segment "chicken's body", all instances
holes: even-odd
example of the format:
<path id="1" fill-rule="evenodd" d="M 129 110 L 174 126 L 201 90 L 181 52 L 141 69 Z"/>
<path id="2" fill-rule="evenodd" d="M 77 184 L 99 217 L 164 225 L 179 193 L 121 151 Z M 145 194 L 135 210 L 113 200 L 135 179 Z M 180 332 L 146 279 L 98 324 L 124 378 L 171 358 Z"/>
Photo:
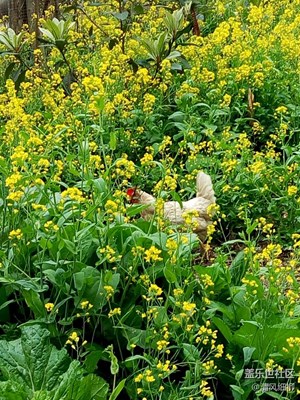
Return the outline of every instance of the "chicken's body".
<path id="1" fill-rule="evenodd" d="M 179 202 L 173 201 L 168 201 L 164 203 L 164 218 L 174 225 L 186 225 L 188 217 L 191 221 L 191 225 L 193 228 L 194 232 L 198 233 L 201 240 L 204 240 L 207 234 L 207 228 L 210 223 L 211 225 L 211 219 L 207 211 L 208 206 L 215 203 L 215 199 L 213 187 L 211 179 L 207 174 L 200 172 L 197 176 L 196 183 L 197 189 L 197 193 L 196 197 L 190 200 L 182 202 L 182 207 Z M 136 190 L 132 199 L 133 203 L 149 205 L 142 213 L 142 217 L 149 220 L 155 213 L 155 208 L 156 198 L 145 192 L 138 190 Z"/>

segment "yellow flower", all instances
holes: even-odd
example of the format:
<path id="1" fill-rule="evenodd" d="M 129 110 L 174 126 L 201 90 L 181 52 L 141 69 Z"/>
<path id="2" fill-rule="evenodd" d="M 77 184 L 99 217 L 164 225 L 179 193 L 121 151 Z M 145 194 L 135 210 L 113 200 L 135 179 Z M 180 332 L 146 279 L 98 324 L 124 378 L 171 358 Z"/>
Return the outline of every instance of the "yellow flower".
<path id="1" fill-rule="evenodd" d="M 265 249 L 263 250 L 261 254 L 262 258 L 263 258 L 268 261 L 277 257 L 282 253 L 282 249 L 280 245 L 271 243 L 272 244 L 267 245 Z"/>
<path id="2" fill-rule="evenodd" d="M 298 191 L 298 188 L 295 186 L 289 186 L 288 189 L 288 195 L 291 196 L 295 195 Z"/>
<path id="3" fill-rule="evenodd" d="M 263 161 L 257 161 L 255 162 L 248 167 L 250 168 L 248 168 L 251 172 L 255 174 L 259 174 L 261 172 L 266 169 L 266 166 Z"/>
<path id="4" fill-rule="evenodd" d="M 150 383 L 155 381 L 155 379 L 153 375 L 148 375 L 150 376 L 146 376 L 145 379 L 146 381 Z"/>
<path id="5" fill-rule="evenodd" d="M 196 311 L 196 305 L 195 303 L 191 303 L 186 301 L 184 301 L 182 305 L 182 309 L 188 313 L 188 314 L 193 315 Z"/>
<path id="6" fill-rule="evenodd" d="M 67 342 L 66 340 L 66 344 L 72 345 L 71 346 L 74 350 L 75 348 L 74 344 L 78 344 L 78 343 L 80 339 L 79 334 L 78 336 L 77 332 L 73 331 L 69 336 Z"/>
<path id="7" fill-rule="evenodd" d="M 136 170 L 134 162 L 128 160 L 128 156 L 124 154 L 124 156 L 116 161 L 115 166 L 115 174 L 113 174 L 113 177 L 123 177 L 127 179 L 129 179 L 135 174 L 135 170 Z"/>
<path id="8" fill-rule="evenodd" d="M 153 155 L 149 153 L 145 153 L 143 157 L 142 157 L 140 161 L 141 161 L 141 165 L 143 165 L 151 163 L 153 160 Z"/>
<path id="9" fill-rule="evenodd" d="M 107 200 L 107 202 L 105 204 L 105 208 L 108 214 L 116 215 L 119 207 L 117 203 L 118 202 L 116 202 L 112 200 Z"/>
<path id="10" fill-rule="evenodd" d="M 210 397 L 213 396 L 213 392 L 210 389 L 208 385 L 208 382 L 203 380 L 202 379 L 200 386 L 200 391 L 202 395 L 202 396 L 206 397 Z"/>
<path id="11" fill-rule="evenodd" d="M 121 315 L 121 308 L 116 308 L 112 309 L 108 314 L 109 319 L 110 318 L 116 315 Z"/>
<path id="12" fill-rule="evenodd" d="M 216 346 L 217 353 L 216 353 L 215 357 L 217 358 L 221 358 L 223 354 L 224 350 L 224 345 L 222 344 L 220 344 Z"/>
<path id="13" fill-rule="evenodd" d="M 287 111 L 288 110 L 287 107 L 283 106 L 280 106 L 276 108 L 275 111 L 277 113 L 285 114 Z"/>
<path id="14" fill-rule="evenodd" d="M 23 233 L 22 233 L 21 229 L 18 229 L 10 231 L 9 235 L 9 239 L 11 240 L 16 239 L 21 239 L 23 237 Z"/>
<path id="15" fill-rule="evenodd" d="M 90 309 L 94 306 L 90 303 L 89 302 L 89 301 L 82 301 L 80 304 L 80 305 L 82 309 Z"/>
<path id="16" fill-rule="evenodd" d="M 145 250 L 145 254 L 144 258 L 146 262 L 151 262 L 151 261 L 155 262 L 156 261 L 160 261 L 164 259 L 160 257 L 160 255 L 162 251 L 158 249 L 154 246 L 152 246 L 147 250 Z"/>
<path id="17" fill-rule="evenodd" d="M 47 233 L 48 232 L 51 230 L 55 231 L 55 232 L 59 230 L 59 228 L 57 224 L 53 224 L 55 223 L 52 221 L 47 221 L 44 225 L 44 227 Z"/>
<path id="18" fill-rule="evenodd" d="M 185 292 L 180 288 L 176 289 L 173 290 L 174 297 L 179 297 Z"/>
<path id="19" fill-rule="evenodd" d="M 157 348 L 158 350 L 162 350 L 166 348 L 169 344 L 171 342 L 169 342 L 165 340 L 161 340 L 157 342 Z"/>
<path id="20" fill-rule="evenodd" d="M 22 178 L 22 176 L 18 171 L 7 178 L 5 182 L 7 187 L 11 188 L 9 189 L 14 189 L 20 182 Z"/>
<path id="21" fill-rule="evenodd" d="M 149 296 L 159 296 L 161 295 L 163 291 L 160 287 L 155 284 L 151 284 L 149 289 L 148 292 Z"/>
<path id="22" fill-rule="evenodd" d="M 112 297 L 114 293 L 114 291 L 115 291 L 113 287 L 109 285 L 106 285 L 103 287 L 106 292 L 107 296 L 105 297 L 108 299 Z"/>
<path id="23" fill-rule="evenodd" d="M 223 97 L 223 100 L 221 104 L 221 107 L 229 107 L 229 106 L 231 102 L 231 95 L 227 94 L 226 93 Z"/>
<path id="24" fill-rule="evenodd" d="M 168 238 L 166 242 L 166 246 L 167 248 L 170 252 L 171 253 L 177 249 L 178 245 L 177 241 L 171 238 Z"/>
<path id="25" fill-rule="evenodd" d="M 63 199 L 68 198 L 69 198 L 74 201 L 83 202 L 85 201 L 82 191 L 75 187 L 71 188 L 69 188 L 62 192 L 61 195 Z"/>
<path id="26" fill-rule="evenodd" d="M 38 161 L 37 165 L 40 167 L 47 168 L 45 169 L 49 168 L 50 164 L 49 160 L 44 158 L 42 158 Z"/>
<path id="27" fill-rule="evenodd" d="M 48 312 L 51 312 L 53 310 L 54 306 L 54 304 L 52 303 L 47 303 L 46 302 L 45 307 Z"/>
<path id="28" fill-rule="evenodd" d="M 7 200 L 11 200 L 15 202 L 17 202 L 23 197 L 24 193 L 23 191 L 18 190 L 13 192 L 12 192 L 7 196 Z"/>
<path id="29" fill-rule="evenodd" d="M 138 383 L 142 381 L 143 377 L 143 374 L 139 373 L 141 374 L 137 374 L 139 375 L 135 377 L 134 382 Z"/>
<path id="30" fill-rule="evenodd" d="M 143 110 L 146 113 L 151 113 L 153 111 L 153 107 L 156 100 L 155 96 L 151 94 L 147 93 L 144 95 Z"/>

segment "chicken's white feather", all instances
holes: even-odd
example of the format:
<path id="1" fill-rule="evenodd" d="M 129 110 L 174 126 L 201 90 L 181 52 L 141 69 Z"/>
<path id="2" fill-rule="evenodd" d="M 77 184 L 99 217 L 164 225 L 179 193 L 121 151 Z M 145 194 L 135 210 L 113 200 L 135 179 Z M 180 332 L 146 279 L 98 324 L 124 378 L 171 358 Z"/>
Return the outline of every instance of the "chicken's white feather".
<path id="1" fill-rule="evenodd" d="M 201 240 L 204 240 L 207 234 L 207 228 L 211 223 L 211 219 L 207 211 L 208 207 L 216 202 L 212 182 L 210 176 L 209 176 L 203 172 L 199 172 L 196 179 L 197 194 L 196 197 L 190 200 L 182 202 L 182 206 L 179 202 L 173 201 L 168 201 L 164 203 L 164 218 L 170 221 L 171 224 L 178 225 L 185 225 L 186 222 L 184 216 L 185 213 L 192 211 L 196 214 L 192 219 L 194 227 L 194 231 L 198 234 Z M 142 211 L 142 217 L 148 220 L 155 214 L 155 204 L 156 200 L 155 197 L 141 190 L 136 190 L 134 198 L 134 203 L 149 205 L 146 209 Z"/>

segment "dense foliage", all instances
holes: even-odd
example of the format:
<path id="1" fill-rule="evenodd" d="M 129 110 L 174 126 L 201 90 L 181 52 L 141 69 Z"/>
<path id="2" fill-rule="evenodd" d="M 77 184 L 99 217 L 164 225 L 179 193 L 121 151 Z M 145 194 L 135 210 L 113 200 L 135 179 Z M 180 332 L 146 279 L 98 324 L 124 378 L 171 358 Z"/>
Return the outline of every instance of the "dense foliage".
<path id="1" fill-rule="evenodd" d="M 0 139 L 0 389 L 0 399 L 79 400 L 97 399 L 164 400 L 297 398 L 300 366 L 300 314 L 298 273 L 300 253 L 299 173 L 300 169 L 299 124 L 300 1 L 210 1 L 186 2 L 114 0 L 108 2 L 74 2 L 61 10 L 61 19 L 51 18 L 51 8 L 40 24 L 40 38 L 24 29 L 20 34 L 1 26 Z M 202 244 L 190 225 L 175 228 L 162 218 L 163 202 L 169 200 L 185 200 L 195 196 L 195 178 L 200 169 L 211 175 L 218 203 L 210 209 L 214 223 L 209 226 L 207 240 Z M 126 190 L 136 186 L 157 196 L 155 217 L 148 222 L 139 216 L 143 206 L 129 204 Z"/>

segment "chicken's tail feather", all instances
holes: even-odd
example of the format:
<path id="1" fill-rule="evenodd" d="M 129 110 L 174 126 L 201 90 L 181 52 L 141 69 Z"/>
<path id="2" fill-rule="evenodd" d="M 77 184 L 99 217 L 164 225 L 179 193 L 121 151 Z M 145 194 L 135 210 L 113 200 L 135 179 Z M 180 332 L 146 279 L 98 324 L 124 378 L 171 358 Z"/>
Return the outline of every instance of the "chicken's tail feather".
<path id="1" fill-rule="evenodd" d="M 203 172 L 199 172 L 196 179 L 197 195 L 197 197 L 202 197 L 210 201 L 212 202 L 210 203 L 215 203 L 216 199 L 215 198 L 211 177 Z"/>

